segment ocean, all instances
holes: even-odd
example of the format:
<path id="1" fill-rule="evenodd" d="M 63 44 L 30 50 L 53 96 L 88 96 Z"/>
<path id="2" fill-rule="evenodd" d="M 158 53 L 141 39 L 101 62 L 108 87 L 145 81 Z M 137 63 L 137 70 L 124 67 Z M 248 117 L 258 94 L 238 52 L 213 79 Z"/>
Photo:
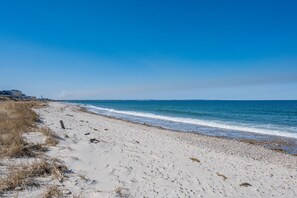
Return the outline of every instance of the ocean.
<path id="1" fill-rule="evenodd" d="M 74 101 L 66 101 L 85 107 L 90 111 L 99 114 L 139 123 L 144 123 L 150 125 L 178 131 L 191 132 L 214 136 L 235 138 L 262 139 L 268 136 L 273 136 L 297 139 L 297 101 L 232 101 L 210 100 L 76 100 Z"/>

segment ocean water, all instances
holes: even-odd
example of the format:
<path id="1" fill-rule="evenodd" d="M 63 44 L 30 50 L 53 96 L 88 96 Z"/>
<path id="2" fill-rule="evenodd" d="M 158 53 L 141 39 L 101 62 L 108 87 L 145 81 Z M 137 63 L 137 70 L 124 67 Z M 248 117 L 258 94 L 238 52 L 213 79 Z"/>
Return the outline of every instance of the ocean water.
<path id="1" fill-rule="evenodd" d="M 268 136 L 273 136 L 297 139 L 297 101 L 226 101 L 204 100 L 123 100 L 78 100 L 74 101 L 66 101 L 80 105 L 95 113 L 140 123 L 145 123 L 151 125 L 179 131 L 191 132 L 214 136 L 237 138 L 264 138 Z"/>

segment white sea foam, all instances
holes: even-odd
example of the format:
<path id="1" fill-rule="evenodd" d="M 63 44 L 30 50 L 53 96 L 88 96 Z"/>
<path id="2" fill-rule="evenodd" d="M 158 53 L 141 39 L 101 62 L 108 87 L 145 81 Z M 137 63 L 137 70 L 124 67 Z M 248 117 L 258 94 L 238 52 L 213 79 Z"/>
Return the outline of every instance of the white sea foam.
<path id="1" fill-rule="evenodd" d="M 297 138 L 297 133 L 291 133 L 286 131 L 266 128 L 258 128 L 250 126 L 244 125 L 238 125 L 226 123 L 224 123 L 217 121 L 209 121 L 197 119 L 188 118 L 174 117 L 159 115 L 148 113 L 137 112 L 131 111 L 123 111 L 112 109 L 98 107 L 91 105 L 86 106 L 91 110 L 96 113 L 105 112 L 112 116 L 113 115 L 124 115 L 140 117 L 145 118 L 155 119 L 173 122 L 202 126 L 207 127 L 218 128 L 227 130 L 238 131 L 254 133 L 261 134 L 279 136 L 293 138 Z"/>

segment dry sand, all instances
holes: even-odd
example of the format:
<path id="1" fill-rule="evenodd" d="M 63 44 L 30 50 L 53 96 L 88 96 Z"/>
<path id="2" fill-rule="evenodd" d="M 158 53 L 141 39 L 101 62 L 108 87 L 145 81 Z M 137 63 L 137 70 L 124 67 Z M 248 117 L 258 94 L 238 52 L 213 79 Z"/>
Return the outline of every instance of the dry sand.
<path id="1" fill-rule="evenodd" d="M 78 107 L 64 103 L 51 102 L 47 108 L 37 110 L 46 125 L 63 138 L 57 146 L 51 148 L 48 155 L 54 158 L 61 159 L 72 172 L 67 180 L 63 181 L 63 189 L 69 192 L 69 196 L 78 195 L 86 197 L 225 197 L 297 197 L 297 157 L 273 151 L 260 146 L 213 137 L 171 131 L 110 118 L 80 111 Z M 60 120 L 64 122 L 66 129 L 61 129 Z"/>

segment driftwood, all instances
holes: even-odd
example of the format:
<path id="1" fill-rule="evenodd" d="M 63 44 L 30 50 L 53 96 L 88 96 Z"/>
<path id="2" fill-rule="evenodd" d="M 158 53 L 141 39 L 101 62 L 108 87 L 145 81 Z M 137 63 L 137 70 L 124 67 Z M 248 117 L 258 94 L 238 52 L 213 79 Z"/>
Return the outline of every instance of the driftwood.
<path id="1" fill-rule="evenodd" d="M 60 120 L 60 124 L 62 129 L 66 129 L 65 128 L 64 124 L 62 120 Z"/>
<path id="2" fill-rule="evenodd" d="M 100 142 L 101 141 L 94 138 L 91 138 L 90 141 L 90 143 L 95 143 L 96 144 Z"/>

